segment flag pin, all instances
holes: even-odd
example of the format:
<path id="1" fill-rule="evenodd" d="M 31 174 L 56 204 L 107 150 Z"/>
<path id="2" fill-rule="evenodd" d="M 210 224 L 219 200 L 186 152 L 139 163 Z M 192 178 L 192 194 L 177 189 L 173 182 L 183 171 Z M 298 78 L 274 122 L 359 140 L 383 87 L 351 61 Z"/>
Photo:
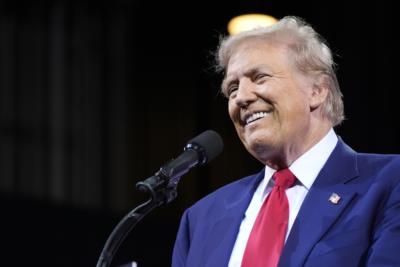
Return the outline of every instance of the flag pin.
<path id="1" fill-rule="evenodd" d="M 341 198 L 337 193 L 332 193 L 330 197 L 329 196 L 329 200 L 332 204 L 336 204 L 334 205 L 338 204 Z"/>

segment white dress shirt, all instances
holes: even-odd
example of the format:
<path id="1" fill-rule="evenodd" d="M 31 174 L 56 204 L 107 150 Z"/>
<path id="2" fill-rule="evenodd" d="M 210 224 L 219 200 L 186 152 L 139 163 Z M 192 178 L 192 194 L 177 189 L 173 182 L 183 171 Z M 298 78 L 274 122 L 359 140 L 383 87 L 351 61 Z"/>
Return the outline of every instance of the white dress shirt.
<path id="1" fill-rule="evenodd" d="M 337 144 L 338 139 L 333 129 L 331 129 L 326 136 L 295 161 L 289 167 L 292 173 L 296 176 L 297 180 L 293 187 L 286 189 L 286 194 L 288 198 L 289 206 L 289 216 L 288 229 L 285 240 L 286 241 L 295 219 L 306 196 L 311 186 Z M 245 248 L 252 228 L 262 204 L 274 185 L 274 180 L 270 178 L 277 171 L 265 165 L 265 172 L 264 179 L 260 182 L 246 211 L 243 219 L 241 223 L 237 238 L 232 251 L 228 267 L 240 267 Z"/>

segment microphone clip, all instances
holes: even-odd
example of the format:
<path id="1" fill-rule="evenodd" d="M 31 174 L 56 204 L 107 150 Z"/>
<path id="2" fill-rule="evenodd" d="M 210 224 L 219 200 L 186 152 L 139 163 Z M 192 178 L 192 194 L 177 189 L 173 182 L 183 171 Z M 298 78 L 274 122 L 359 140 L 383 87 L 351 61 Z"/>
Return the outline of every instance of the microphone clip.
<path id="1" fill-rule="evenodd" d="M 156 203 L 157 207 L 163 204 L 167 204 L 174 200 L 177 196 L 177 186 L 181 177 L 171 176 L 172 171 L 167 164 L 158 171 L 152 176 L 148 178 L 143 181 L 136 183 L 136 187 L 139 191 L 147 193 L 151 195 L 151 201 Z"/>

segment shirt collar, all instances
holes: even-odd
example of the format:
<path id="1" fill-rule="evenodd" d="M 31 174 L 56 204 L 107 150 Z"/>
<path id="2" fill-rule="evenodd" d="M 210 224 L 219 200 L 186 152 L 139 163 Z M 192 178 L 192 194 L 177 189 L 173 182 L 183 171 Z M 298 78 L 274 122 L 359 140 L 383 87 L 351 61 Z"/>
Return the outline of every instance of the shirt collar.
<path id="1" fill-rule="evenodd" d="M 315 145 L 311 148 L 305 153 L 292 163 L 292 164 L 289 168 L 299 181 L 309 190 L 322 168 L 325 164 L 328 158 L 334 149 L 337 143 L 338 139 L 332 127 L 329 132 Z"/>
<path id="2" fill-rule="evenodd" d="M 312 147 L 306 152 L 293 162 L 289 168 L 296 177 L 299 182 L 300 182 L 309 190 L 330 155 L 334 149 L 337 143 L 338 139 L 332 127 L 327 134 L 316 144 Z M 269 184 L 272 176 L 276 171 L 268 166 L 265 166 L 265 172 L 261 187 L 264 188 Z"/>

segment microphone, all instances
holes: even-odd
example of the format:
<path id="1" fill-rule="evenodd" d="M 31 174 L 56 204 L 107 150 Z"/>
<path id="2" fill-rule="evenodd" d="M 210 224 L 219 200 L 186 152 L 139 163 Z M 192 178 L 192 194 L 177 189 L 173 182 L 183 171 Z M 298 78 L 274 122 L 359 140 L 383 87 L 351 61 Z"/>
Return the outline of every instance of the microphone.
<path id="1" fill-rule="evenodd" d="M 223 143 L 222 139 L 218 133 L 212 130 L 207 130 L 190 140 L 186 145 L 183 152 L 176 158 L 163 165 L 155 175 L 146 179 L 145 181 L 137 183 L 136 186 L 140 191 L 150 191 L 155 198 L 155 191 L 159 190 L 175 188 L 177 185 L 181 177 L 185 174 L 192 168 L 198 166 L 203 166 L 220 154 L 223 149 Z M 175 196 L 172 196 L 173 198 L 167 197 L 167 203 L 171 201 Z"/>
<path id="2" fill-rule="evenodd" d="M 184 152 L 175 159 L 164 165 L 160 169 L 163 175 L 165 175 L 172 179 L 180 177 L 186 173 L 192 168 L 196 166 L 200 166 L 204 165 L 213 159 L 222 152 L 223 148 L 223 143 L 222 139 L 219 134 L 212 130 L 207 130 L 189 141 L 184 148 Z"/>
<path id="3" fill-rule="evenodd" d="M 126 236 L 137 223 L 148 213 L 158 206 L 169 203 L 178 196 L 176 188 L 181 176 L 188 172 L 192 167 L 204 165 L 213 159 L 223 151 L 223 141 L 219 134 L 212 130 L 207 130 L 189 141 L 184 148 L 184 152 L 179 155 L 178 157 L 163 165 L 155 175 L 137 183 L 136 186 L 139 190 L 151 193 L 151 199 L 140 205 L 127 214 L 118 224 L 114 229 L 108 239 L 102 251 L 97 263 L 96 267 L 108 267 L 111 263 L 113 257 Z"/>

